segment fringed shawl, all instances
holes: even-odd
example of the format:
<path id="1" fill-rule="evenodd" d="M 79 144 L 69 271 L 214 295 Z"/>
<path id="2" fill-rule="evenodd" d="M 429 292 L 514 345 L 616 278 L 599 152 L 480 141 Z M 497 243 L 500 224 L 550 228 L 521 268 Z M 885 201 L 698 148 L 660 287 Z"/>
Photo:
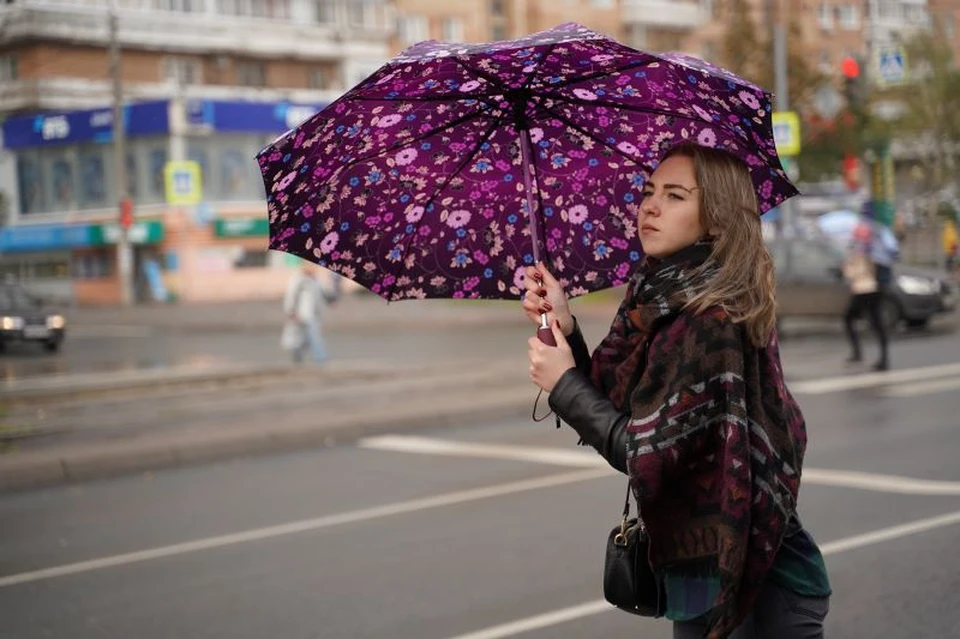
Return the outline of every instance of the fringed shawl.
<path id="1" fill-rule="evenodd" d="M 592 379 L 622 409 L 629 412 L 627 464 L 630 480 L 650 536 L 650 561 L 655 570 L 707 571 L 719 577 L 721 588 L 713 607 L 708 638 L 722 638 L 734 630 L 748 614 L 780 547 L 789 519 L 794 514 L 806 441 L 805 425 L 800 409 L 784 385 L 775 331 L 765 349 L 751 344 L 743 326 L 733 322 L 724 309 L 715 306 L 699 314 L 683 307 L 693 294 L 708 283 L 716 269 L 708 262 L 709 246 L 699 243 L 663 261 L 649 260 L 636 272 L 608 335 L 593 354 Z"/>

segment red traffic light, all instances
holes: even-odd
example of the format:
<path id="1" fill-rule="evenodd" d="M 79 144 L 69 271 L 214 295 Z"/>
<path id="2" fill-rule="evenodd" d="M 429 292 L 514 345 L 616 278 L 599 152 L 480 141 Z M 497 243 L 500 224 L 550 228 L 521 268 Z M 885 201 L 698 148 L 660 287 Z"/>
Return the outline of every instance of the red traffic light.
<path id="1" fill-rule="evenodd" d="M 133 204 L 131 199 L 126 198 L 121 201 L 120 206 L 119 224 L 122 229 L 126 230 L 130 229 L 133 224 Z"/>
<path id="2" fill-rule="evenodd" d="M 844 76 L 847 78 L 853 79 L 858 77 L 860 73 L 860 65 L 856 59 L 850 56 L 843 58 L 841 65 L 841 70 Z"/>

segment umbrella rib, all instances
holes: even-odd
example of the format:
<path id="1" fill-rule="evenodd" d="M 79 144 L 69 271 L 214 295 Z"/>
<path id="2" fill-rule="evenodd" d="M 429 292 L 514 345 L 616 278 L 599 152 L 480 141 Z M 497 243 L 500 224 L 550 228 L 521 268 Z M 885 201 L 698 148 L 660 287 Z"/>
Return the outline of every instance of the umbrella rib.
<path id="1" fill-rule="evenodd" d="M 484 134 L 473 150 L 459 165 L 456 170 L 449 173 L 431 197 L 423 204 L 424 210 L 440 195 L 447 186 L 479 152 L 484 143 L 494 134 L 503 121 L 502 117 L 496 119 Z M 403 264 L 418 236 L 416 232 L 411 235 L 410 240 L 405 247 L 399 263 Z M 386 295 L 388 301 L 393 294 L 400 278 L 396 278 Z M 420 225 L 418 223 L 417 231 Z"/>
<path id="2" fill-rule="evenodd" d="M 491 86 L 497 86 L 506 88 L 502 81 L 498 79 L 495 75 L 490 74 L 482 70 L 469 65 L 459 57 L 455 58 L 456 63 L 467 71 L 489 82 Z M 498 92 L 486 97 L 491 97 L 494 95 L 498 95 L 502 92 Z"/>
<path id="3" fill-rule="evenodd" d="M 342 164 L 339 170 L 341 171 L 354 166 L 358 164 L 391 152 L 395 150 L 418 142 L 436 134 L 465 123 L 473 119 L 477 119 L 488 115 L 478 112 L 471 112 L 441 126 L 435 128 L 425 133 L 406 140 L 397 142 L 390 146 L 368 155 Z"/>
<path id="4" fill-rule="evenodd" d="M 689 116 L 655 107 L 639 107 L 602 100 L 586 100 L 557 93 L 551 91 L 540 95 L 563 102 L 585 106 L 603 106 L 626 111 L 686 119 L 692 122 L 705 121 L 697 117 Z M 709 124 L 729 132 L 749 142 L 749 137 L 745 134 L 730 128 L 725 124 L 711 121 Z"/>
<path id="5" fill-rule="evenodd" d="M 592 80 L 596 78 L 607 76 L 637 68 L 648 66 L 654 62 L 665 62 L 657 57 L 650 60 L 641 62 L 634 62 L 617 68 L 600 71 L 581 76 L 562 82 L 543 87 L 546 89 L 554 89 L 565 88 L 581 82 Z"/>
<path id="6" fill-rule="evenodd" d="M 622 151 L 596 136 L 574 122 L 566 116 L 545 105 L 541 104 L 540 108 L 546 111 L 550 114 L 563 122 L 569 127 L 575 130 L 604 147 L 614 152 L 635 165 L 639 165 L 638 160 L 622 152 Z"/>
<path id="7" fill-rule="evenodd" d="M 448 95 L 407 97 L 407 96 L 386 97 L 380 96 L 365 96 L 356 100 L 369 101 L 400 102 L 457 102 L 470 99 L 475 99 L 479 100 L 496 96 L 501 94 L 501 92 L 495 92 L 491 93 L 465 93 L 456 97 L 452 97 Z"/>

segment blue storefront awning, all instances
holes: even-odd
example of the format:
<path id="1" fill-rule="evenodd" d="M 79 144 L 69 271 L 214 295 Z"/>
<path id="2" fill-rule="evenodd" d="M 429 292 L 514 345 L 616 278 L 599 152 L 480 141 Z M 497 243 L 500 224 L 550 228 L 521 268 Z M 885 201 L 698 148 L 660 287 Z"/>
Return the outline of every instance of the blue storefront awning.
<path id="1" fill-rule="evenodd" d="M 0 228 L 0 253 L 13 253 L 37 251 L 63 250 L 90 247 L 96 244 L 95 231 L 96 227 L 92 225 L 31 225 Z"/>
<path id="2" fill-rule="evenodd" d="M 281 133 L 294 127 L 327 105 L 322 103 L 261 102 L 210 100 L 188 100 L 185 105 L 186 117 L 189 126 L 216 132 L 233 133 Z M 15 149 L 86 143 L 110 143 L 113 138 L 113 111 L 109 108 L 13 116 L 2 122 L 4 148 Z M 123 109 L 126 132 L 130 137 L 167 134 L 169 130 L 169 100 L 129 104 Z"/>

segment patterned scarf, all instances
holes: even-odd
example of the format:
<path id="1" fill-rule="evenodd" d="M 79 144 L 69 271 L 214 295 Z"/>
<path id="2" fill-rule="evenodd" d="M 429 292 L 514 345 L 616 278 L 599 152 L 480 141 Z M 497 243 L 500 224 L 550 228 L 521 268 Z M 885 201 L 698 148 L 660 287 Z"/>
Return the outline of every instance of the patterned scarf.
<path id="1" fill-rule="evenodd" d="M 776 333 L 764 349 L 751 344 L 742 325 L 733 323 L 723 309 L 715 306 L 699 314 L 682 308 L 691 295 L 707 284 L 717 269 L 708 262 L 709 244 L 696 244 L 662 261 L 648 259 L 637 271 L 608 334 L 593 355 L 592 379 L 618 405 L 629 412 L 627 464 L 630 480 L 650 536 L 650 560 L 654 570 L 676 574 L 717 575 L 721 589 L 713 605 L 708 638 L 725 638 L 749 613 L 773 561 L 795 509 L 806 437 L 803 415 L 784 385 Z"/>

